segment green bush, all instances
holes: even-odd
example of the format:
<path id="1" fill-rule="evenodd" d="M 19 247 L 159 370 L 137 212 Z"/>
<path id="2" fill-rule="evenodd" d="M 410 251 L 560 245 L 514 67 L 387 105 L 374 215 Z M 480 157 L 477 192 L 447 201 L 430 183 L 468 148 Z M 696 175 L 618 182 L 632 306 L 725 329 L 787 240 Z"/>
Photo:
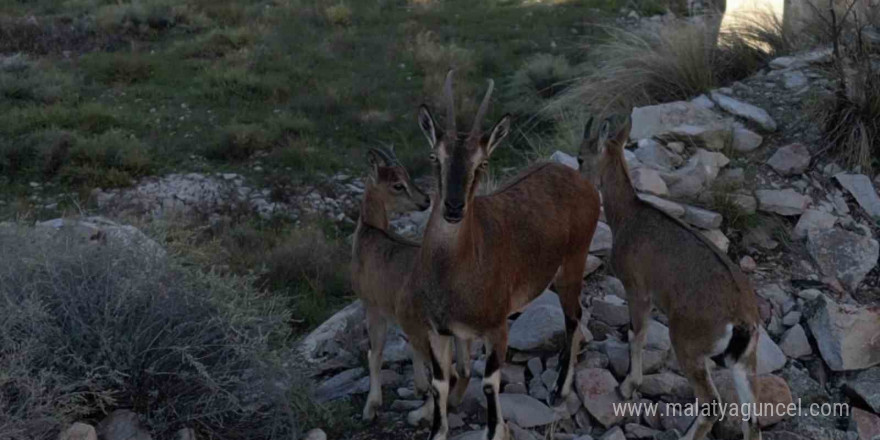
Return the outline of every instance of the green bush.
<path id="1" fill-rule="evenodd" d="M 111 130 L 100 135 L 82 139 L 75 143 L 70 150 L 68 163 L 60 169 L 62 179 L 72 184 L 96 187 L 106 187 L 125 186 L 130 184 L 132 179 L 149 174 L 153 167 L 153 163 L 146 146 L 136 138 L 120 130 Z"/>
<path id="2" fill-rule="evenodd" d="M 554 97 L 564 89 L 575 75 L 575 71 L 565 57 L 551 54 L 538 54 L 528 59 L 523 66 L 514 73 L 508 88 L 508 100 L 512 113 L 523 115 L 533 115 L 539 113 L 547 104 L 546 100 Z"/>
<path id="3" fill-rule="evenodd" d="M 101 83 L 108 84 L 128 85 L 147 81 L 153 76 L 157 62 L 152 56 L 143 54 L 119 52 L 121 53 L 100 53 L 92 54 L 83 58 L 82 65 L 87 77 Z"/>
<path id="4" fill-rule="evenodd" d="M 287 339 L 286 317 L 277 302 L 259 295 L 248 278 L 215 276 L 186 270 L 170 259 L 148 255 L 135 246 L 83 243 L 63 233 L 49 239 L 33 229 L 0 226 L 3 249 L 0 265 L 0 438 L 51 438 L 66 424 L 79 420 L 95 422 L 115 408 L 128 408 L 142 415 L 154 437 L 168 438 L 181 427 L 193 427 L 201 438 L 256 439 L 297 438 L 296 417 L 290 409 L 291 388 L 278 385 L 290 382 L 273 354 L 273 346 Z"/>

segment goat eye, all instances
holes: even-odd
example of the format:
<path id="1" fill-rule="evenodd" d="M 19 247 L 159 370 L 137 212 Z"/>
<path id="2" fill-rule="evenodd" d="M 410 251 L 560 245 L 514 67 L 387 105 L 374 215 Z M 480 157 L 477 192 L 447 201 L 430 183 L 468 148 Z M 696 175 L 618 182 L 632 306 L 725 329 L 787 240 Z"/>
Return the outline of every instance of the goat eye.
<path id="1" fill-rule="evenodd" d="M 434 162 L 438 161 L 437 160 L 437 158 L 436 154 L 432 153 L 429 156 L 430 160 Z"/>
<path id="2" fill-rule="evenodd" d="M 403 191 L 405 188 L 406 187 L 402 184 L 398 183 L 398 184 L 393 185 L 393 189 L 397 191 Z"/>
<path id="3" fill-rule="evenodd" d="M 479 168 L 481 169 L 485 169 L 489 166 L 488 161 L 483 161 L 479 164 Z"/>

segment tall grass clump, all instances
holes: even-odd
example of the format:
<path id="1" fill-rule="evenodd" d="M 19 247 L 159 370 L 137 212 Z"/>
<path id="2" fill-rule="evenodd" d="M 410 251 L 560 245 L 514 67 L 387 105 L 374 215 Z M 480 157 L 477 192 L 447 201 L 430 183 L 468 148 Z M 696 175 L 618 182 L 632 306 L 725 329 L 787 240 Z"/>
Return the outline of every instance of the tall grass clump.
<path id="1" fill-rule="evenodd" d="M 690 22 L 680 21 L 665 25 L 656 31 L 632 31 L 616 29 L 609 30 L 607 40 L 594 48 L 592 64 L 586 69 L 587 74 L 575 80 L 573 84 L 554 105 L 579 106 L 587 104 L 594 113 L 603 114 L 625 111 L 634 106 L 646 105 L 690 98 L 753 73 L 770 55 L 749 39 L 762 36 L 757 30 L 748 38 L 737 30 L 719 35 L 718 22 L 710 19 L 703 22 Z"/>
<path id="2" fill-rule="evenodd" d="M 298 438 L 297 419 L 290 408 L 291 387 L 278 384 L 291 383 L 273 350 L 287 339 L 286 316 L 277 301 L 262 296 L 245 277 L 224 277 L 192 271 L 141 246 L 125 246 L 110 240 L 103 244 L 87 243 L 67 233 L 51 234 L 38 228 L 0 227 L 3 252 L 0 258 L 0 438 L 51 438 L 70 422 L 82 420 L 95 423 L 112 410 L 123 408 L 139 413 L 154 437 L 169 438 L 181 427 L 194 428 L 200 438 L 250 439 Z"/>
<path id="3" fill-rule="evenodd" d="M 880 70 L 875 60 L 877 48 L 867 40 L 867 30 L 880 28 L 880 11 L 858 8 L 859 0 L 847 0 L 843 2 L 829 2 L 826 9 L 817 3 L 825 2 L 808 3 L 814 10 L 820 39 L 831 41 L 832 47 L 832 75 L 834 79 L 834 92 L 821 98 L 814 110 L 824 129 L 824 136 L 831 154 L 838 157 L 849 167 L 858 167 L 861 172 L 869 173 L 877 166 L 880 153 Z"/>

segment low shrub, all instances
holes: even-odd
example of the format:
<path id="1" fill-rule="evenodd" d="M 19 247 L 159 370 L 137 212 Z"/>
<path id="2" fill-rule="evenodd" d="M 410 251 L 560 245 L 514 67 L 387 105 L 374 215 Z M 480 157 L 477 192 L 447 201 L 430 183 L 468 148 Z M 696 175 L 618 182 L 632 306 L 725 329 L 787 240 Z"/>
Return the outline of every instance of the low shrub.
<path id="1" fill-rule="evenodd" d="M 0 379 L 0 438 L 53 438 L 64 425 L 80 420 L 95 422 L 115 408 L 128 408 L 140 414 L 155 438 L 170 438 L 180 427 L 194 428 L 200 438 L 254 439 L 298 438 L 296 418 L 290 407 L 290 388 L 278 384 L 289 383 L 272 349 L 287 339 L 286 315 L 278 302 L 259 294 L 247 277 L 223 277 L 186 270 L 170 259 L 144 253 L 136 246 L 83 243 L 66 234 L 46 238 L 39 230 L 2 226 L 0 232 L 3 249 L 0 264 Z"/>

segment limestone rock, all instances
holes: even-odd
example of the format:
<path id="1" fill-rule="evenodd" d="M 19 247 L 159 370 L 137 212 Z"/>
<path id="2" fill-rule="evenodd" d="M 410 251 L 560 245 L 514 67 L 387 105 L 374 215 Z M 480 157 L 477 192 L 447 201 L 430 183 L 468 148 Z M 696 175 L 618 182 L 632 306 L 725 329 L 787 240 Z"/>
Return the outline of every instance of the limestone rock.
<path id="1" fill-rule="evenodd" d="M 880 200 L 874 187 L 870 180 L 867 176 L 859 174 L 836 174 L 835 178 L 846 190 L 850 192 L 862 208 L 872 217 L 876 219 L 880 218 Z"/>
<path id="2" fill-rule="evenodd" d="M 871 409 L 875 412 L 880 413 L 880 367 L 875 367 L 861 372 L 852 380 L 847 383 L 847 388 L 866 402 Z"/>
<path id="3" fill-rule="evenodd" d="M 641 200 L 670 215 L 677 218 L 683 217 L 685 213 L 685 207 L 675 202 L 655 196 L 646 194 L 639 194 L 638 196 Z"/>
<path id="4" fill-rule="evenodd" d="M 638 147 L 635 151 L 635 155 L 642 164 L 655 169 L 666 170 L 672 169 L 675 165 L 669 151 L 656 141 L 652 139 L 641 139 L 638 143 Z"/>
<path id="5" fill-rule="evenodd" d="M 630 135 L 632 139 L 645 139 L 674 132 L 683 126 L 695 126 L 710 127 L 720 130 L 729 129 L 729 123 L 705 106 L 695 102 L 678 101 L 663 104 L 634 108 L 632 112 L 632 130 Z"/>
<path id="6" fill-rule="evenodd" d="M 735 99 L 717 92 L 710 92 L 711 99 L 723 109 L 730 113 L 753 122 L 760 126 L 764 130 L 770 132 L 775 132 L 777 127 L 776 123 L 765 110 L 755 106 Z"/>
<path id="7" fill-rule="evenodd" d="M 736 127 L 733 132 L 733 149 L 738 152 L 745 153 L 750 152 L 760 147 L 763 141 L 763 137 L 752 131 L 741 127 Z"/>
<path id="8" fill-rule="evenodd" d="M 799 358 L 811 355 L 812 351 L 804 330 L 798 323 L 785 332 L 780 342 L 780 347 L 787 356 L 793 358 Z"/>
<path id="9" fill-rule="evenodd" d="M 807 209 L 800 217 L 793 231 L 793 236 L 797 239 L 803 239 L 807 237 L 810 231 L 822 231 L 832 229 L 837 222 L 837 217 L 832 214 L 822 211 L 814 209 Z"/>
<path id="10" fill-rule="evenodd" d="M 60 433 L 57 440 L 97 440 L 97 434 L 95 428 L 88 424 L 78 422 L 73 424 L 65 430 Z"/>
<path id="11" fill-rule="evenodd" d="M 612 326 L 620 326 L 629 324 L 630 320 L 628 306 L 619 298 L 613 295 L 606 295 L 605 298 L 595 300 L 592 304 L 592 317 Z"/>
<path id="12" fill-rule="evenodd" d="M 785 380 L 777 376 L 771 375 L 758 376 L 758 395 L 756 399 L 758 404 L 781 405 L 788 405 L 794 401 Z M 716 423 L 713 428 L 713 432 L 717 438 L 729 440 L 742 438 L 741 424 L 742 414 L 735 414 L 729 410 L 724 419 Z M 729 369 L 721 369 L 713 372 L 713 380 L 723 402 L 739 402 L 733 379 Z M 758 418 L 759 426 L 766 427 L 779 423 L 784 417 L 778 414 L 773 414 L 772 416 L 764 415 Z"/>
<path id="13" fill-rule="evenodd" d="M 876 266 L 880 252 L 880 243 L 871 238 L 840 229 L 830 229 L 822 231 L 814 231 L 808 234 L 807 249 L 814 260 L 824 274 L 839 280 L 847 289 L 855 290 L 867 274 Z"/>
<path id="14" fill-rule="evenodd" d="M 134 412 L 127 410 L 115 410 L 100 422 L 96 429 L 98 437 L 103 440 L 151 440 L 151 436 L 143 427 L 139 420 L 138 416 Z"/>
<path id="15" fill-rule="evenodd" d="M 693 397 L 693 391 L 687 379 L 674 373 L 665 372 L 657 374 L 648 374 L 643 377 L 643 381 L 638 390 L 648 397 L 672 396 L 681 399 L 688 399 Z"/>
<path id="16" fill-rule="evenodd" d="M 775 171 L 782 176 L 790 176 L 802 174 L 810 164 L 811 156 L 808 148 L 802 144 L 796 143 L 779 148 L 770 158 L 767 163 Z"/>
<path id="17" fill-rule="evenodd" d="M 550 157 L 550 161 L 562 164 L 567 166 L 575 170 L 579 170 L 579 164 L 576 158 L 564 152 L 560 151 L 555 151 Z"/>
<path id="18" fill-rule="evenodd" d="M 718 213 L 704 209 L 692 206 L 685 206 L 685 210 L 684 221 L 692 225 L 702 229 L 716 229 L 720 227 L 723 220 L 722 215 Z"/>
<path id="19" fill-rule="evenodd" d="M 637 191 L 652 194 L 658 196 L 665 196 L 669 193 L 667 185 L 656 170 L 649 168 L 639 168 L 631 172 L 632 184 Z"/>
<path id="20" fill-rule="evenodd" d="M 123 225 L 103 217 L 97 216 L 76 219 L 58 218 L 36 223 L 35 228 L 42 230 L 50 234 L 65 232 L 72 234 L 72 236 L 88 242 L 99 243 L 107 241 L 115 243 L 124 247 L 136 247 L 140 251 L 152 257 L 162 258 L 167 254 L 164 248 L 135 227 L 130 225 Z"/>
<path id="21" fill-rule="evenodd" d="M 521 351 L 529 351 L 543 349 L 551 349 L 557 346 L 565 332 L 564 317 L 558 297 L 554 292 L 547 290 L 526 307 L 522 313 L 510 327 L 509 338 L 509 347 Z"/>
<path id="22" fill-rule="evenodd" d="M 807 321 L 823 359 L 832 370 L 839 371 L 864 369 L 880 363 L 880 309 L 843 304 L 836 304 L 821 295 L 811 306 Z"/>
<path id="23" fill-rule="evenodd" d="M 327 435 L 323 430 L 319 428 L 315 428 L 306 433 L 304 440 L 327 440 Z"/>
<path id="24" fill-rule="evenodd" d="M 718 229 L 714 229 L 710 230 L 703 230 L 699 232 L 717 247 L 721 252 L 726 254 L 728 252 L 730 241 L 725 235 L 725 234 Z"/>
<path id="25" fill-rule="evenodd" d="M 519 426 L 523 428 L 528 428 L 547 425 L 552 423 L 558 419 L 557 415 L 553 410 L 534 398 L 524 394 L 509 394 L 501 393 L 499 397 L 504 418 L 511 421 Z"/>
<path id="26" fill-rule="evenodd" d="M 787 360 L 785 355 L 782 351 L 762 327 L 761 326 L 757 350 L 757 374 L 765 374 L 775 371 L 785 366 Z"/>
<path id="27" fill-rule="evenodd" d="M 361 384 L 361 379 L 365 376 L 366 372 L 364 368 L 360 367 L 344 371 L 328 379 L 319 386 L 315 391 L 315 399 L 319 402 L 326 402 L 342 398 L 358 392 L 364 392 L 360 390 Z"/>
<path id="28" fill-rule="evenodd" d="M 857 432 L 860 439 L 877 440 L 880 436 L 880 417 L 858 408 L 852 408 L 852 419 L 856 427 Z"/>
<path id="29" fill-rule="evenodd" d="M 598 224 L 590 245 L 590 253 L 600 254 L 601 255 L 607 253 L 612 248 L 612 233 L 610 228 L 605 222 L 599 222 Z"/>
<path id="30" fill-rule="evenodd" d="M 793 189 L 790 188 L 782 190 L 757 190 L 755 193 L 759 202 L 759 209 L 763 211 L 775 213 L 785 216 L 801 215 L 806 209 L 809 199 Z"/>
<path id="31" fill-rule="evenodd" d="M 748 273 L 752 272 L 757 269 L 757 264 L 754 259 L 750 256 L 746 255 L 741 258 L 739 264 L 740 268 L 743 272 Z"/>
<path id="32" fill-rule="evenodd" d="M 576 372 L 575 383 L 577 391 L 584 406 L 590 414 L 594 418 L 607 428 L 619 423 L 622 419 L 622 415 L 616 415 L 613 410 L 613 404 L 622 402 L 617 392 L 618 383 L 610 372 L 604 369 L 588 368 Z"/>

